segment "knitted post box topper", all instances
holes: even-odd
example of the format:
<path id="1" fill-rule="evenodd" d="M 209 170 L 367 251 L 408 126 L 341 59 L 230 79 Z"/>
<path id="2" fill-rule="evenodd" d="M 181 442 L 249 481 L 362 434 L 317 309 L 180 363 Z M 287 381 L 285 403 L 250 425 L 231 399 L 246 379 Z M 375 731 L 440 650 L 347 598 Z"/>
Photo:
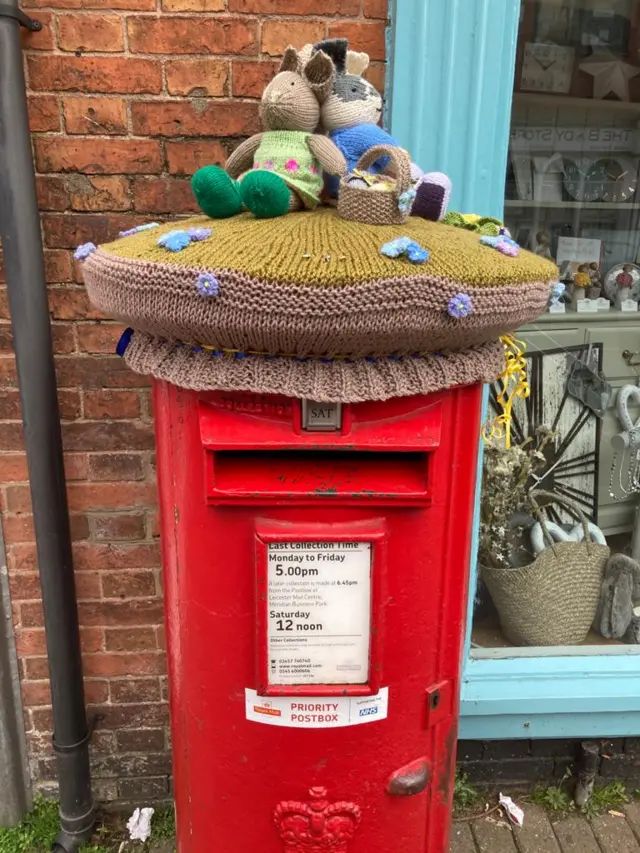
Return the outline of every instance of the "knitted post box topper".
<path id="1" fill-rule="evenodd" d="M 372 84 L 361 76 L 369 65 L 369 55 L 348 50 L 348 39 L 326 39 L 311 47 L 307 45 L 301 50 L 302 56 L 317 51 L 322 51 L 331 57 L 336 69 L 331 92 L 323 101 L 321 107 L 321 126 L 344 155 L 349 173 L 353 171 L 358 161 L 369 148 L 379 145 L 401 146 L 389 133 L 378 125 L 382 115 L 382 97 Z M 445 174 L 437 172 L 423 173 L 421 168 L 412 162 L 412 174 L 416 196 L 411 207 L 411 214 L 435 221 L 440 220 L 446 213 L 451 191 L 451 181 Z M 325 183 L 330 195 L 335 198 L 338 194 L 338 179 L 326 176 Z M 386 168 L 387 162 L 381 159 L 369 169 L 374 172 L 379 172 Z"/>
<path id="2" fill-rule="evenodd" d="M 284 55 L 279 72 L 263 92 L 260 113 L 265 131 L 253 136 L 241 144 L 228 159 L 225 170 L 215 166 L 207 166 L 194 173 L 191 186 L 202 210 L 212 218 L 225 218 L 237 214 L 245 207 L 257 217 L 266 218 L 283 215 L 290 211 L 314 207 L 319 203 L 322 186 L 322 170 L 340 176 L 347 170 L 344 158 L 333 142 L 326 137 L 314 132 L 319 123 L 320 104 L 330 91 L 335 72 L 330 58 L 320 50 L 301 69 L 297 51 L 289 46 Z"/>
<path id="3" fill-rule="evenodd" d="M 545 310 L 558 267 L 522 249 L 514 258 L 483 245 L 477 233 L 414 217 L 399 225 L 373 225 L 342 219 L 332 207 L 319 206 L 313 211 L 263 220 L 246 213 L 214 222 L 202 216 L 141 231 L 89 252 L 82 264 L 89 299 L 98 310 L 136 330 L 123 344 L 124 358 L 134 370 L 195 390 L 243 390 L 328 401 L 353 402 L 433 392 L 453 385 L 495 380 L 504 367 L 504 352 L 499 336 L 536 319 Z M 209 230 L 207 239 L 192 239 L 179 251 L 168 251 L 166 235 L 178 227 L 188 235 Z M 424 263 L 416 263 L 415 250 L 429 256 Z M 403 250 L 388 251 L 390 242 Z"/>

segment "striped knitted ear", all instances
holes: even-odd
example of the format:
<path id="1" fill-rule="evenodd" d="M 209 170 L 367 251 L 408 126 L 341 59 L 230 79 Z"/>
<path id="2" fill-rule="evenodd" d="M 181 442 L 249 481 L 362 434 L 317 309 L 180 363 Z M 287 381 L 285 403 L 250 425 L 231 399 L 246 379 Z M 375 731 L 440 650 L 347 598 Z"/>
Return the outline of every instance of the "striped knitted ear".
<path id="1" fill-rule="evenodd" d="M 365 72 L 368 67 L 370 62 L 369 55 L 363 52 L 357 52 L 349 50 L 346 55 L 346 73 L 361 76 Z"/>
<path id="2" fill-rule="evenodd" d="M 332 60 L 327 54 L 320 50 L 315 53 L 309 61 L 305 65 L 302 73 L 319 102 L 323 103 L 330 93 L 331 93 L 336 72 L 334 64 Z"/>
<path id="3" fill-rule="evenodd" d="M 322 51 L 330 57 L 338 73 L 344 73 L 347 54 L 348 42 L 347 38 L 334 38 L 332 39 L 325 39 L 319 42 L 314 45 L 314 52 L 318 51 Z"/>
<path id="4" fill-rule="evenodd" d="M 311 57 L 315 51 L 314 45 L 310 43 L 306 43 L 298 52 L 298 70 L 301 74 L 304 67 Z"/>

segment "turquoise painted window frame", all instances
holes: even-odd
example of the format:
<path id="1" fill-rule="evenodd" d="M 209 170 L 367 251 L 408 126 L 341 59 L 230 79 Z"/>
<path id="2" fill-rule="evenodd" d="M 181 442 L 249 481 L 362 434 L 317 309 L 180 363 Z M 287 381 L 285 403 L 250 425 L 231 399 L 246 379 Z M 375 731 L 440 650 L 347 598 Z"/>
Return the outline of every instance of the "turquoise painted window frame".
<path id="1" fill-rule="evenodd" d="M 452 209 L 502 217 L 520 0 L 394 0 L 391 5 L 388 44 L 387 123 L 395 137 L 411 152 L 415 161 L 425 170 L 440 170 L 449 174 L 453 183 Z M 570 654 L 564 649 L 527 650 L 515 657 L 509 650 L 484 650 L 482 659 L 471 655 L 470 630 L 477 577 L 476 562 L 481 464 L 481 457 L 478 464 L 467 631 L 461 703 L 460 738 L 465 739 L 488 739 L 627 736 L 640 733 L 640 658 L 634 648 L 622 647 L 605 654 L 600 647 L 581 648 Z"/>

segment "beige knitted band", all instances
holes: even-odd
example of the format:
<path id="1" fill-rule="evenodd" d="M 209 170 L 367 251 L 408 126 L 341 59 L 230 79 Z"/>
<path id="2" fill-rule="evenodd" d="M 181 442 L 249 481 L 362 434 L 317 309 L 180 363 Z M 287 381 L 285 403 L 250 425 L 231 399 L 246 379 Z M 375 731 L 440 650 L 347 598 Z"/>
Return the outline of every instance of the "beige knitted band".
<path id="1" fill-rule="evenodd" d="M 99 311 L 136 329 L 164 338 L 211 345 L 225 349 L 256 350 L 276 354 L 323 355 L 337 354 L 358 356 L 461 350 L 496 339 L 504 332 L 536 319 L 546 308 L 550 284 L 544 281 L 493 287 L 466 284 L 430 274 L 425 267 L 411 277 L 393 278 L 323 288 L 264 280 L 236 270 L 210 269 L 219 282 L 219 295 L 214 298 L 199 296 L 194 284 L 203 269 L 126 259 L 98 250 L 85 261 L 85 283 L 92 303 Z M 447 312 L 448 301 L 460 291 L 470 295 L 474 311 L 462 320 L 451 317 Z"/>
<path id="2" fill-rule="evenodd" d="M 253 356 L 239 358 L 229 354 L 221 355 L 166 341 L 135 331 L 124 354 L 125 361 L 134 371 L 167 381 L 180 387 L 196 391 L 219 390 L 275 394 L 324 402 L 357 402 L 432 393 L 449 387 L 495 380 L 504 366 L 504 350 L 502 344 L 495 341 L 460 352 L 400 358 L 332 360 Z"/>

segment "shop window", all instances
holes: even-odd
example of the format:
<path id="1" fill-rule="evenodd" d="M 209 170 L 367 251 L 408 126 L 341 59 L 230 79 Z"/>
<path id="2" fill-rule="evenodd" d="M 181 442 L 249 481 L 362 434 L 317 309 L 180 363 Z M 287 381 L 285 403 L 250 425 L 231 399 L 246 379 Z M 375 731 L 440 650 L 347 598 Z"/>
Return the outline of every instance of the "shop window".
<path id="1" fill-rule="evenodd" d="M 545 316 L 517 332 L 515 338 L 525 344 L 530 396 L 514 398 L 509 427 L 497 420 L 487 431 L 481 504 L 480 545 L 471 637 L 473 657 L 511 656 L 563 646 L 563 652 L 608 654 L 640 652 L 640 444 L 640 30 L 640 0 L 539 0 L 521 4 L 504 214 L 505 223 L 520 245 L 556 262 L 560 287 Z M 498 384 L 492 388 L 488 423 L 502 413 L 511 388 Z M 580 545 L 586 526 L 591 547 Z M 603 541 L 617 559 L 607 561 Z"/>

